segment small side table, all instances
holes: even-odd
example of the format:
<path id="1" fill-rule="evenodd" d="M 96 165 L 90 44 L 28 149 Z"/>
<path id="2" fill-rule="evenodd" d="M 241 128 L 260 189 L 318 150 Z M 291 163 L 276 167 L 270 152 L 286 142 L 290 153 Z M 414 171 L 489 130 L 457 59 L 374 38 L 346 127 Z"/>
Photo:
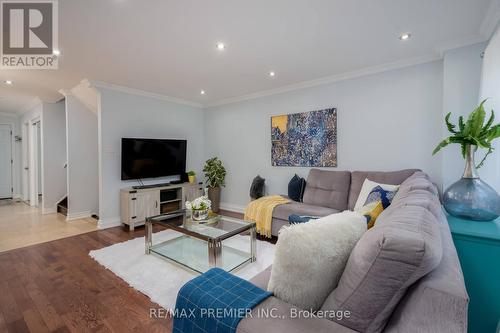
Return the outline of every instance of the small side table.
<path id="1" fill-rule="evenodd" d="M 448 215 L 448 221 L 464 275 L 466 287 L 470 298 L 468 317 L 468 332 L 475 333 L 497 333 L 497 326 L 500 321 L 500 218 L 494 221 L 486 222 L 471 221 Z"/>

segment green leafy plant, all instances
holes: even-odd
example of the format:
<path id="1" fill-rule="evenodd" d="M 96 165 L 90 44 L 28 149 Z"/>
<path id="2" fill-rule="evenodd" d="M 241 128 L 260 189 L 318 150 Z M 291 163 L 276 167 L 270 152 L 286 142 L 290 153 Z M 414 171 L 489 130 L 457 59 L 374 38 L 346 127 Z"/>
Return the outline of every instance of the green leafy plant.
<path id="1" fill-rule="evenodd" d="M 205 174 L 206 182 L 208 186 L 213 188 L 218 187 L 225 186 L 225 182 L 226 170 L 221 161 L 216 157 L 208 159 L 205 163 L 203 170 Z"/>
<path id="2" fill-rule="evenodd" d="M 196 175 L 195 171 L 191 171 L 193 170 L 187 172 L 188 176 L 195 176 Z"/>
<path id="3" fill-rule="evenodd" d="M 492 153 L 494 149 L 491 142 L 500 137 L 500 124 L 493 125 L 495 117 L 492 109 L 489 119 L 485 123 L 486 115 L 483 105 L 486 101 L 485 98 L 480 104 L 468 117 L 466 123 L 461 115 L 458 120 L 458 127 L 450 122 L 451 113 L 448 113 L 445 118 L 445 122 L 448 130 L 452 135 L 440 142 L 433 151 L 433 155 L 450 144 L 460 144 L 461 148 L 462 156 L 466 158 L 466 147 L 469 145 L 479 148 L 487 149 L 487 151 L 481 162 L 475 167 L 479 168 L 483 166 L 484 162 L 488 155 Z"/>

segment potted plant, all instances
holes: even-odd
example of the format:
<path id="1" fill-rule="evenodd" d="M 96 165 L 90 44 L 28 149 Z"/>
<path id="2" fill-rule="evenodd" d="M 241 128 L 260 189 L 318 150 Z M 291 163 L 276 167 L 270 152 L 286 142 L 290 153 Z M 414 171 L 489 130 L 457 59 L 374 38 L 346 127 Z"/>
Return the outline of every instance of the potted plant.
<path id="1" fill-rule="evenodd" d="M 220 187 L 225 186 L 225 182 L 226 170 L 221 161 L 216 157 L 208 159 L 205 163 L 203 170 L 208 188 L 208 197 L 211 201 L 212 205 L 212 209 L 215 213 L 219 211 L 220 197 Z"/>
<path id="2" fill-rule="evenodd" d="M 208 218 L 209 210 L 211 207 L 211 201 L 206 196 L 202 196 L 197 198 L 192 201 L 186 201 L 185 203 L 186 209 L 187 209 L 192 211 L 192 218 L 197 221 L 203 220 Z"/>
<path id="3" fill-rule="evenodd" d="M 450 144 L 459 144 L 461 147 L 461 153 L 466 162 L 464 174 L 461 179 L 447 188 L 443 195 L 443 205 L 447 212 L 456 216 L 479 221 L 487 221 L 495 219 L 500 215 L 500 197 L 495 190 L 479 178 L 477 169 L 482 167 L 488 155 L 492 153 L 494 149 L 491 142 L 500 137 L 500 123 L 493 126 L 494 118 L 494 113 L 492 110 L 490 116 L 486 122 L 486 114 L 483 105 L 487 100 L 483 100 L 479 106 L 469 115 L 465 122 L 461 115 L 458 119 L 458 127 L 450 122 L 451 113 L 448 113 L 445 118 L 445 122 L 448 130 L 452 135 L 440 142 L 434 150 L 433 155 Z M 474 160 L 474 155 L 477 149 L 486 149 L 486 153 L 476 167 Z"/>
<path id="4" fill-rule="evenodd" d="M 189 183 L 194 184 L 196 179 L 196 173 L 192 170 L 187 173 L 188 177 Z"/>

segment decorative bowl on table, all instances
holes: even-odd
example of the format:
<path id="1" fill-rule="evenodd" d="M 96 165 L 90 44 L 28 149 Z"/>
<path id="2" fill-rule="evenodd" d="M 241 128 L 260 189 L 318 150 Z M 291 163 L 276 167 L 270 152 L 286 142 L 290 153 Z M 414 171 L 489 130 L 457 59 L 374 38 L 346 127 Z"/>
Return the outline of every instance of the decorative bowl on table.
<path id="1" fill-rule="evenodd" d="M 202 196 L 197 198 L 192 201 L 186 201 L 185 205 L 187 209 L 191 211 L 191 215 L 193 220 L 198 221 L 206 220 L 207 219 L 209 215 L 209 211 L 211 207 L 211 202 L 208 198 L 207 196 Z"/>
<path id="2" fill-rule="evenodd" d="M 202 210 L 192 210 L 192 219 L 198 221 L 206 220 L 207 219 L 209 214 L 209 210 L 208 209 L 204 209 Z"/>

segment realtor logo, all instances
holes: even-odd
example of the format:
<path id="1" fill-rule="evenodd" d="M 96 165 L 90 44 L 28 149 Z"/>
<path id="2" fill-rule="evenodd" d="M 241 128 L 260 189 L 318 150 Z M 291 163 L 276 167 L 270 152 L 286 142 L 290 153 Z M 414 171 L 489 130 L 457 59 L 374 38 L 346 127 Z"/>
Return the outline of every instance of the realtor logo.
<path id="1" fill-rule="evenodd" d="M 57 22 L 57 0 L 42 0 L 38 1 L 1 1 L 2 35 L 1 45 L 2 47 L 0 69 L 57 69 L 58 63 L 58 59 L 54 52 L 57 48 L 58 27 Z"/>

